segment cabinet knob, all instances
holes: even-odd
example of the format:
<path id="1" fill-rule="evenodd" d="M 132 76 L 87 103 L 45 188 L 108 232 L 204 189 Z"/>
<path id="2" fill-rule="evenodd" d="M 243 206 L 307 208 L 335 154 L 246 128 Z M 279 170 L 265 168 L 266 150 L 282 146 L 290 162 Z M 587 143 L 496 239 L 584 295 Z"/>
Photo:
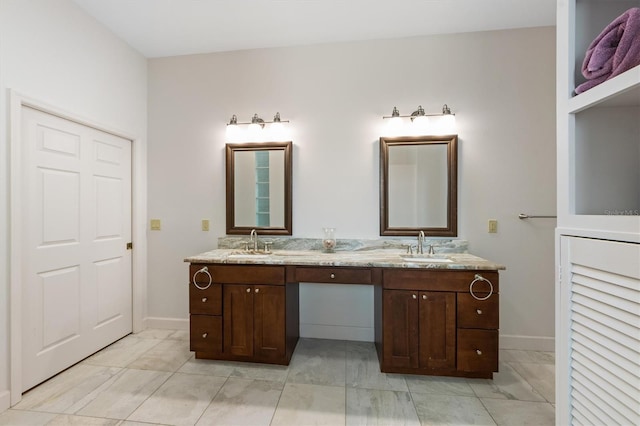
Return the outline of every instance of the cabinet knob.
<path id="1" fill-rule="evenodd" d="M 477 309 L 476 311 L 478 315 L 480 315 L 484 312 L 480 309 Z"/>
<path id="2" fill-rule="evenodd" d="M 252 292 L 251 291 L 251 288 L 247 288 L 246 291 L 248 293 Z"/>
<path id="3" fill-rule="evenodd" d="M 202 300 L 203 303 L 207 302 L 208 298 L 207 300 L 207 297 L 203 297 Z"/>
<path id="4" fill-rule="evenodd" d="M 207 334 L 206 332 L 202 334 L 202 338 L 207 338 L 208 334 L 208 332 Z"/>
<path id="5" fill-rule="evenodd" d="M 335 274 L 333 273 L 331 273 L 330 276 L 331 279 L 335 279 Z"/>
<path id="6" fill-rule="evenodd" d="M 425 300 L 427 300 L 427 296 L 426 295 L 422 295 L 422 299 Z"/>
<path id="7" fill-rule="evenodd" d="M 478 354 L 479 356 L 482 355 L 482 351 L 478 349 L 476 349 L 477 356 Z"/>
<path id="8" fill-rule="evenodd" d="M 255 293 L 259 293 L 259 288 L 256 288 L 255 291 Z"/>
<path id="9" fill-rule="evenodd" d="M 417 299 L 417 295 L 415 294 L 413 294 L 412 297 L 413 299 Z"/>

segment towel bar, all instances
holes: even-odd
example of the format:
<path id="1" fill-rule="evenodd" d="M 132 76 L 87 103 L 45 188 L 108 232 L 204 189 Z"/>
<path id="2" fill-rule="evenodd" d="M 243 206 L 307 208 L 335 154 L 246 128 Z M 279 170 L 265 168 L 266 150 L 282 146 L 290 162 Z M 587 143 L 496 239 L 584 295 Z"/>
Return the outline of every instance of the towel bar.
<path id="1" fill-rule="evenodd" d="M 530 215 L 523 213 L 521 213 L 518 215 L 519 219 L 538 218 L 557 218 L 557 216 L 553 215 Z"/>

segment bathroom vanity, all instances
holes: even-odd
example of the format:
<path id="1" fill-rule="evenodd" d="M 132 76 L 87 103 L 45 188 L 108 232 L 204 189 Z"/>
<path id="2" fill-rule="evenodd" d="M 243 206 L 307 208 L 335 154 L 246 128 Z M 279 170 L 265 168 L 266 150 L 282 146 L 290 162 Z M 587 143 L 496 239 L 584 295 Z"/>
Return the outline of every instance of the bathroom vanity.
<path id="1" fill-rule="evenodd" d="M 406 256 L 394 250 L 347 251 L 328 254 L 317 251 L 278 251 L 268 254 L 250 254 L 227 249 L 218 249 L 185 259 L 189 264 L 190 346 L 197 358 L 267 363 L 288 365 L 299 337 L 299 283 L 319 283 L 372 285 L 374 289 L 375 342 L 382 372 L 490 378 L 498 368 L 499 289 L 499 270 L 505 267 L 466 253 L 433 256 Z"/>

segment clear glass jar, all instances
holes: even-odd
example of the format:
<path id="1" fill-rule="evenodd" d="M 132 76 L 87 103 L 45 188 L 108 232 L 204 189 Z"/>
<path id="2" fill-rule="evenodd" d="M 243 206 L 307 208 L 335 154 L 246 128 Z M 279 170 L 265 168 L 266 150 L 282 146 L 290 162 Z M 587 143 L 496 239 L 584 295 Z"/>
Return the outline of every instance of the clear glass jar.
<path id="1" fill-rule="evenodd" d="M 328 253 L 334 252 L 336 245 L 335 232 L 335 228 L 323 228 L 324 238 L 323 236 L 322 244 L 324 251 Z"/>

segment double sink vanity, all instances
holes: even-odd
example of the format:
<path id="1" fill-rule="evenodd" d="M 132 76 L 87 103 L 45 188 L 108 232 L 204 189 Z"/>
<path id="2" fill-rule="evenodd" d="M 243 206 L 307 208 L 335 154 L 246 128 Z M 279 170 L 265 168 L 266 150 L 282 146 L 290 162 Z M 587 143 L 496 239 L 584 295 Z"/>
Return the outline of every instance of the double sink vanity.
<path id="1" fill-rule="evenodd" d="M 498 369 L 499 271 L 503 266 L 466 253 L 462 240 L 441 240 L 457 237 L 457 135 L 430 136 L 380 137 L 380 237 L 418 237 L 417 251 L 412 250 L 415 240 L 408 243 L 392 239 L 369 242 L 358 240 L 338 240 L 336 252 L 324 253 L 318 240 L 289 238 L 293 234 L 292 215 L 292 142 L 226 144 L 226 236 L 219 240 L 218 249 L 187 258 L 189 273 L 190 344 L 197 358 L 268 363 L 288 365 L 299 337 L 299 283 L 365 285 L 373 287 L 374 338 L 382 372 L 489 378 Z M 256 230 L 260 235 L 276 236 L 264 245 L 258 245 Z M 439 237 L 424 251 L 425 233 L 430 237 Z"/>
<path id="2" fill-rule="evenodd" d="M 270 253 L 231 249 L 218 249 L 184 259 L 189 263 L 190 346 L 197 358 L 268 363 L 288 365 L 299 337 L 299 283 L 357 284 L 374 286 L 374 332 L 380 367 L 382 372 L 489 378 L 498 368 L 499 290 L 499 271 L 503 266 L 466 253 L 452 253 L 431 255 L 407 254 L 405 250 L 389 248 L 360 250 L 348 250 L 326 253 L 319 250 L 274 250 Z"/>

